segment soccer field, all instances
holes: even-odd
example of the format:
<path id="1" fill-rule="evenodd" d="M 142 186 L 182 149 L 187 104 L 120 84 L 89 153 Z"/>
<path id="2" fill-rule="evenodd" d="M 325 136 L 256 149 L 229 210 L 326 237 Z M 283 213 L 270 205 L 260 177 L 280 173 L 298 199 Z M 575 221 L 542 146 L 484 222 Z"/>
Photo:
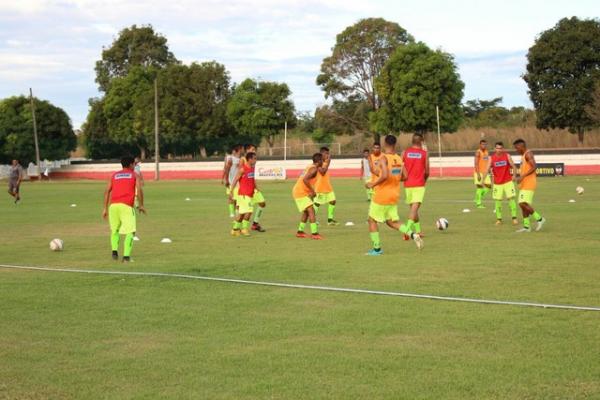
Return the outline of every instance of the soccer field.
<path id="1" fill-rule="evenodd" d="M 261 286 L 166 277 L 80 274 L 0 268 L 0 399 L 116 399 L 149 398 L 189 399 L 446 398 L 600 398 L 600 312 L 481 304 Z M 472 298 L 600 307 L 600 256 L 598 220 L 600 213 L 600 178 L 596 177 L 540 178 L 534 206 L 549 220 L 540 233 L 516 234 L 505 203 L 505 225 L 497 227 L 490 198 L 484 211 L 473 209 L 473 184 L 465 180 L 433 180 L 429 185 L 421 215 L 426 247 L 421 251 L 386 226 L 380 227 L 384 256 L 365 257 L 370 244 L 366 221 L 368 204 L 359 179 L 333 179 L 338 201 L 335 217 L 343 224 L 332 228 L 320 223 L 324 241 L 294 238 L 299 216 L 291 196 L 292 181 L 260 184 L 268 204 L 261 221 L 267 232 L 245 237 L 231 237 L 224 188 L 214 181 L 148 182 L 145 188 L 148 215 L 138 217 L 138 241 L 134 245 L 132 265 L 111 261 L 107 223 L 100 218 L 104 182 L 57 182 L 24 184 L 22 204 L 13 205 L 7 194 L 0 206 L 0 264 L 114 271 L 156 272 Z M 48 242 L 55 237 L 65 240 L 64 252 L 50 252 Z M 433 225 L 440 216 L 451 221 L 447 232 L 437 232 Z M 586 188 L 583 196 L 575 194 L 576 185 Z M 161 245 L 164 236 L 174 242 Z"/>

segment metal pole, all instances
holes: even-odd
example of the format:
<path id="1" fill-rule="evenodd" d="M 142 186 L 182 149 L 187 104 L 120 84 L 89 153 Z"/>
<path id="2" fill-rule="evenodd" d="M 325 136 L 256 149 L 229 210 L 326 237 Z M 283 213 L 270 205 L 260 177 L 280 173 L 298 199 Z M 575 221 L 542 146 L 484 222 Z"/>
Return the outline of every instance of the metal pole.
<path id="1" fill-rule="evenodd" d="M 284 161 L 288 160 L 287 159 L 287 121 L 285 121 L 284 128 Z"/>
<path id="2" fill-rule="evenodd" d="M 438 147 L 439 165 L 439 169 L 440 177 L 444 176 L 443 175 L 442 159 L 441 144 L 440 122 L 439 111 L 439 106 L 436 105 L 437 128 L 438 136 Z"/>
<path id="3" fill-rule="evenodd" d="M 154 83 L 154 106 L 155 138 L 155 181 L 158 181 L 160 179 L 159 162 L 159 128 L 158 105 L 158 99 L 157 82 L 157 78 L 155 78 Z"/>
<path id="4" fill-rule="evenodd" d="M 38 140 L 37 127 L 36 119 L 35 114 L 35 107 L 33 97 L 32 90 L 30 87 L 30 100 L 32 116 L 34 136 L 34 140 L 36 160 L 36 166 L 38 179 L 41 179 L 40 170 L 40 156 Z"/>

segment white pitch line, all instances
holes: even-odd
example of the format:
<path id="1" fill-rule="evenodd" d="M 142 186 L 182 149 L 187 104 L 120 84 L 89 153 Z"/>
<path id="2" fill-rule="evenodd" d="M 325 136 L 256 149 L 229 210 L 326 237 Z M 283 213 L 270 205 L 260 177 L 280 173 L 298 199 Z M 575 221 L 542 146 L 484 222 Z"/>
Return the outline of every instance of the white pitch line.
<path id="1" fill-rule="evenodd" d="M 447 301 L 449 301 L 483 304 L 505 305 L 553 309 L 591 311 L 600 311 L 600 307 L 536 303 L 530 302 L 510 301 L 455 297 L 409 293 L 334 287 L 259 281 L 246 280 L 229 278 L 210 277 L 194 275 L 153 272 L 123 271 L 110 271 L 75 269 L 10 265 L 0 264 L 0 268 L 26 270 L 79 273 L 89 274 L 110 275 L 135 276 L 162 277 L 222 282 L 276 287 L 350 293 L 354 293 L 389 296 Z"/>

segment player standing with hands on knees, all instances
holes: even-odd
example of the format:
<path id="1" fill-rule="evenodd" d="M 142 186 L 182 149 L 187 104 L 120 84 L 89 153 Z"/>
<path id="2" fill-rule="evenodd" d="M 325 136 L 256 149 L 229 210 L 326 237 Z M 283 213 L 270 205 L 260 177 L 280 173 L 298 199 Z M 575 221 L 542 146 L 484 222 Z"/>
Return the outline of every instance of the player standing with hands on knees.
<path id="1" fill-rule="evenodd" d="M 536 162 L 533 153 L 527 149 L 526 142 L 522 139 L 518 139 L 513 144 L 516 150 L 521 156 L 520 172 L 516 182 L 519 184 L 519 193 L 518 197 L 519 205 L 522 211 L 523 219 L 523 227 L 516 232 L 523 233 L 531 232 L 530 221 L 530 215 L 537 221 L 536 231 L 541 230 L 546 220 L 538 212 L 534 210 L 532 206 L 535 190 L 537 186 Z"/>
<path id="2" fill-rule="evenodd" d="M 321 240 L 322 238 L 318 231 L 314 206 L 314 199 L 316 195 L 315 189 L 315 185 L 319 171 L 323 164 L 323 155 L 320 153 L 315 153 L 312 157 L 312 164 L 305 169 L 296 182 L 292 190 L 292 194 L 299 212 L 302 213 L 301 220 L 298 226 L 296 237 L 301 238 L 306 238 L 307 236 L 304 231 L 307 220 L 310 224 L 311 237 L 315 240 Z"/>
<path id="3" fill-rule="evenodd" d="M 134 158 L 128 156 L 121 159 L 122 170 L 114 173 L 109 181 L 104 194 L 104 206 L 102 215 L 105 220 L 108 217 L 111 233 L 111 237 L 112 259 L 118 260 L 118 252 L 120 239 L 120 235 L 125 235 L 123 255 L 122 262 L 130 262 L 134 238 L 136 230 L 136 213 L 134 207 L 137 192 L 138 206 L 138 211 L 145 214 L 143 189 L 134 170 Z"/>

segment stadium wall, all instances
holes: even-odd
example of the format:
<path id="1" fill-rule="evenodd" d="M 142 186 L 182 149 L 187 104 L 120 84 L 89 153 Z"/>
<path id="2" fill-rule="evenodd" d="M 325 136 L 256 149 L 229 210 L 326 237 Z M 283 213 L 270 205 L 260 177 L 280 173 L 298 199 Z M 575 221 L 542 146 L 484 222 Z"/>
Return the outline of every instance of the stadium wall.
<path id="1" fill-rule="evenodd" d="M 223 162 L 207 161 L 209 162 L 166 162 L 160 164 L 160 178 L 165 180 L 188 179 L 220 179 L 222 175 Z M 568 154 L 564 155 L 537 155 L 536 159 L 538 163 L 565 163 L 565 175 L 589 175 L 600 174 L 600 154 Z M 116 163 L 107 164 L 72 164 L 50 172 L 51 179 L 81 179 L 104 180 L 109 178 L 112 172 L 120 169 L 120 165 Z M 442 166 L 442 177 L 465 178 L 472 177 L 473 171 L 473 157 L 446 157 L 441 160 L 437 157 L 431 157 L 431 176 L 440 178 L 440 165 Z M 276 168 L 285 167 L 288 178 L 297 178 L 308 164 L 310 160 L 269 160 L 257 162 L 257 167 L 268 168 Z M 361 160 L 356 158 L 350 159 L 343 158 L 332 160 L 331 175 L 335 177 L 359 177 Z M 142 166 L 142 171 L 146 179 L 154 179 L 154 164 L 145 162 Z M 514 157 L 515 162 L 520 162 L 519 157 Z"/>

